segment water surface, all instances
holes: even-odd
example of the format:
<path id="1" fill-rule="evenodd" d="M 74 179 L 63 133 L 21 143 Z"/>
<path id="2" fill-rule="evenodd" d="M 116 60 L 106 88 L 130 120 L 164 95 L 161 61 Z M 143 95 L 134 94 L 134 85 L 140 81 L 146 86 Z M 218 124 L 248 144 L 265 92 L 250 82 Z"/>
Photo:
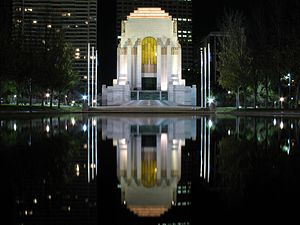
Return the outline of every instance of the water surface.
<path id="1" fill-rule="evenodd" d="M 200 224 L 205 220 L 223 222 L 241 218 L 248 219 L 290 217 L 298 212 L 300 183 L 300 153 L 299 118 L 249 117 L 231 117 L 227 118 L 213 117 L 178 116 L 171 117 L 141 116 L 134 115 L 120 116 L 107 116 L 65 115 L 50 117 L 0 119 L 1 198 L 3 218 L 11 224 L 108 224 L 153 224 L 175 224 L 179 225 Z"/>

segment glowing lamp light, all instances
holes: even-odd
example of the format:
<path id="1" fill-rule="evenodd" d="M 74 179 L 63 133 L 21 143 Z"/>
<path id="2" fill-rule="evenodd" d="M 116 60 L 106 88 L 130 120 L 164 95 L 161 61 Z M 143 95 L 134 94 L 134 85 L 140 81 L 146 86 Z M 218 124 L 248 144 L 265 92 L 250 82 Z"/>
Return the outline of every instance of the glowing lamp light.
<path id="1" fill-rule="evenodd" d="M 208 97 L 208 103 L 211 104 L 215 101 L 215 98 L 213 97 Z"/>
<path id="2" fill-rule="evenodd" d="M 273 124 L 275 127 L 277 123 L 277 122 L 275 118 L 274 117 Z"/>
<path id="3" fill-rule="evenodd" d="M 48 125 L 46 125 L 46 131 L 48 134 L 50 130 L 50 126 Z"/>
<path id="4" fill-rule="evenodd" d="M 208 122 L 208 126 L 210 129 L 213 125 L 213 124 L 212 120 L 209 120 Z"/>
<path id="5" fill-rule="evenodd" d="M 82 98 L 83 100 L 87 100 L 87 95 L 83 95 Z"/>
<path id="6" fill-rule="evenodd" d="M 280 129 L 283 129 L 284 127 L 284 125 L 282 121 L 280 123 Z"/>

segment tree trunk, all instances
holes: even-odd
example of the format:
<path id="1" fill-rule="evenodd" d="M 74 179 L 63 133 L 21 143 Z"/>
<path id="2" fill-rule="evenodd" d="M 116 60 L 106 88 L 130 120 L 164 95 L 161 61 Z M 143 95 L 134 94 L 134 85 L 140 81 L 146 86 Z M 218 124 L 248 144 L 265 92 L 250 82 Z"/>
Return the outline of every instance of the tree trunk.
<path id="1" fill-rule="evenodd" d="M 256 110 L 257 100 L 257 82 L 255 79 L 254 86 L 254 107 Z"/>
<path id="2" fill-rule="evenodd" d="M 59 90 L 58 95 L 58 108 L 60 108 L 60 104 L 61 96 L 61 92 Z"/>
<path id="3" fill-rule="evenodd" d="M 32 80 L 30 77 L 29 82 L 29 100 L 30 112 L 32 112 Z"/>
<path id="4" fill-rule="evenodd" d="M 237 88 L 236 99 L 236 108 L 239 109 L 240 102 L 239 97 L 239 87 Z"/>
<path id="5" fill-rule="evenodd" d="M 32 93 L 30 92 L 29 96 L 29 100 L 30 112 L 32 112 Z"/>
<path id="6" fill-rule="evenodd" d="M 53 89 L 51 90 L 50 103 L 50 107 L 52 110 L 53 98 Z"/>
<path id="7" fill-rule="evenodd" d="M 19 106 L 19 92 L 17 87 L 16 100 L 16 105 Z"/>
<path id="8" fill-rule="evenodd" d="M 265 101 L 265 108 L 268 108 L 268 99 L 269 95 L 268 86 L 268 75 L 266 75 L 265 82 L 265 88 L 266 92 Z"/>
<path id="9" fill-rule="evenodd" d="M 243 87 L 244 91 L 243 89 L 244 94 L 243 99 L 244 97 L 244 109 L 248 108 L 246 106 L 246 87 L 245 86 Z"/>
<path id="10" fill-rule="evenodd" d="M 44 107 L 44 97 L 42 95 L 41 102 L 41 106 Z"/>
<path id="11" fill-rule="evenodd" d="M 300 85 L 298 81 L 297 83 L 296 93 L 295 100 L 295 108 L 297 109 L 298 108 L 299 94 L 299 89 Z"/>

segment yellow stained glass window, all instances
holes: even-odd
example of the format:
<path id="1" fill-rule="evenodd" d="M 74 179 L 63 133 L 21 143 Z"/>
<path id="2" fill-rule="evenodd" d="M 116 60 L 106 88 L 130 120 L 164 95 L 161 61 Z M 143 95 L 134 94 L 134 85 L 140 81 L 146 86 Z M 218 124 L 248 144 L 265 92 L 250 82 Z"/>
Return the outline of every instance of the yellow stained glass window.
<path id="1" fill-rule="evenodd" d="M 149 65 L 147 64 L 156 65 L 157 63 L 157 43 L 155 38 L 151 37 L 147 37 L 143 39 L 142 44 L 142 65 Z"/>
<path id="2" fill-rule="evenodd" d="M 142 162 L 142 182 L 143 186 L 149 188 L 155 186 L 156 182 L 156 172 L 157 174 L 156 167 L 157 163 L 155 159 L 147 160 L 148 159 L 143 159 Z"/>

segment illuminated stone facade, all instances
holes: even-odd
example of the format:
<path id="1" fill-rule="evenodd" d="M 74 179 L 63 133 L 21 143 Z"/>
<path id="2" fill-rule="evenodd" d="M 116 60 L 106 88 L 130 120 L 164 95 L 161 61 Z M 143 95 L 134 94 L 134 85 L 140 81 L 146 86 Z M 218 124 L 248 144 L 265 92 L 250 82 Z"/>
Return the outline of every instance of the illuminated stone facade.
<path id="1" fill-rule="evenodd" d="M 178 41 L 177 32 L 177 22 L 173 20 L 170 15 L 160 8 L 139 8 L 128 16 L 126 21 L 122 21 L 120 41 L 117 52 L 117 78 L 113 82 L 113 86 L 109 87 L 103 86 L 103 93 L 104 104 L 111 105 L 121 104 L 133 100 L 142 100 L 140 93 L 146 92 L 150 93 L 159 92 L 158 99 L 153 98 L 153 100 L 162 100 L 162 92 L 167 93 L 167 100 L 178 105 L 196 105 L 196 86 L 189 87 L 185 86 L 185 81 L 182 77 L 181 52 L 181 47 Z M 135 93 L 135 98 L 132 100 L 133 92 Z"/>
<path id="2" fill-rule="evenodd" d="M 102 122 L 102 139 L 113 139 L 113 143 L 117 150 L 117 175 L 120 183 L 122 204 L 125 204 L 129 210 L 139 216 L 146 216 L 150 217 L 159 216 L 168 211 L 177 201 L 177 185 L 181 178 L 181 154 L 182 148 L 185 144 L 185 139 L 196 139 L 196 120 L 188 118 L 178 118 L 174 119 L 170 118 L 123 118 L 113 117 Z"/>

